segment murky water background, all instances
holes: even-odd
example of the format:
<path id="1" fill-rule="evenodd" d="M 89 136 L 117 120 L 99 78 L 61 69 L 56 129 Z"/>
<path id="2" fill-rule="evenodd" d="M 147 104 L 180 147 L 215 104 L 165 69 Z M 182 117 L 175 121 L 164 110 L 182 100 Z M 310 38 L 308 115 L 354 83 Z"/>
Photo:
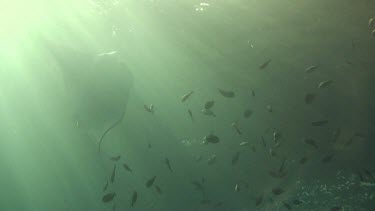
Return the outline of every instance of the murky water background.
<path id="1" fill-rule="evenodd" d="M 375 20 L 372 24 L 370 19 L 375 17 L 375 2 L 368 0 L 306 0 L 302 1 L 246 0 L 179 1 L 175 0 L 104 1 L 36 1 L 0 2 L 1 25 L 0 34 L 0 168 L 0 210 L 123 210 L 131 208 L 135 210 L 354 210 L 375 210 L 374 146 L 375 116 L 374 86 Z M 219 143 L 203 143 L 211 135 L 219 137 Z M 215 101 L 212 108 L 202 112 L 207 101 Z M 218 89 L 234 93 L 234 97 L 225 97 Z M 106 202 L 103 197 L 116 192 L 114 197 Z M 190 91 L 194 92 L 182 103 L 181 98 Z M 146 183 L 155 176 L 155 180 L 148 188 Z M 244 113 L 247 109 L 252 112 L 247 118 Z"/>

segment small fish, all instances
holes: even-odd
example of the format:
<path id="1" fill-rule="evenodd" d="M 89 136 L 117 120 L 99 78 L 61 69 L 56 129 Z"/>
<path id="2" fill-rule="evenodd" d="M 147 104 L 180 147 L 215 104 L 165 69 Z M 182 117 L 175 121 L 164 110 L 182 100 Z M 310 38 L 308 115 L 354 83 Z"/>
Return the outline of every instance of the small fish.
<path id="1" fill-rule="evenodd" d="M 274 178 L 282 178 L 286 176 L 287 174 L 287 172 L 279 172 L 269 171 L 269 175 Z"/>
<path id="2" fill-rule="evenodd" d="M 375 37 L 375 28 L 371 33 L 372 36 Z"/>
<path id="3" fill-rule="evenodd" d="M 202 159 L 203 158 L 202 155 L 197 155 L 199 156 L 196 156 L 195 160 L 196 162 L 200 162 Z"/>
<path id="4" fill-rule="evenodd" d="M 343 207 L 341 206 L 333 206 L 335 207 L 331 207 L 330 211 L 344 211 Z"/>
<path id="5" fill-rule="evenodd" d="M 371 29 L 374 25 L 374 19 L 372 18 L 370 18 L 368 22 L 368 28 Z"/>
<path id="6" fill-rule="evenodd" d="M 273 110 L 272 106 L 271 105 L 267 105 L 267 108 L 268 112 L 272 112 Z"/>
<path id="7" fill-rule="evenodd" d="M 181 101 L 181 102 L 185 102 L 194 92 L 195 91 L 190 91 L 190 92 L 182 96 Z"/>
<path id="8" fill-rule="evenodd" d="M 120 160 L 121 156 L 119 155 L 117 156 L 111 157 L 110 160 L 112 161 L 116 161 Z"/>
<path id="9" fill-rule="evenodd" d="M 165 163 L 170 171 L 173 172 L 170 162 L 168 158 L 165 158 Z"/>
<path id="10" fill-rule="evenodd" d="M 222 202 L 218 202 L 213 206 L 215 207 L 219 207 L 223 205 L 223 203 Z"/>
<path id="11" fill-rule="evenodd" d="M 316 148 L 317 149 L 318 149 L 318 145 L 316 143 L 314 139 L 310 138 L 305 138 L 303 139 L 305 143 Z"/>
<path id="12" fill-rule="evenodd" d="M 101 53 L 97 55 L 99 56 L 112 55 L 116 54 L 118 52 L 116 51 L 110 51 L 112 52 Z"/>
<path id="13" fill-rule="evenodd" d="M 217 156 L 216 155 L 212 155 L 207 161 L 208 165 L 212 165 L 212 164 L 216 163 L 216 158 Z"/>
<path id="14" fill-rule="evenodd" d="M 112 192 L 114 193 L 110 193 L 106 194 L 102 197 L 102 201 L 106 203 L 112 201 L 116 195 L 116 193 Z"/>
<path id="15" fill-rule="evenodd" d="M 235 189 L 236 192 L 239 192 L 239 188 L 238 184 L 236 184 L 234 189 Z"/>
<path id="16" fill-rule="evenodd" d="M 204 190 L 203 184 L 197 181 L 193 181 L 190 183 L 195 186 L 195 190 L 200 191 L 204 194 L 205 191 Z"/>
<path id="17" fill-rule="evenodd" d="M 204 137 L 204 142 L 207 143 L 211 143 L 216 144 L 214 143 L 219 143 L 220 141 L 219 137 L 213 134 L 210 134 Z"/>
<path id="18" fill-rule="evenodd" d="M 285 156 L 279 168 L 278 172 L 284 172 L 285 168 L 286 158 Z"/>
<path id="19" fill-rule="evenodd" d="M 329 154 L 323 157 L 321 161 L 323 162 L 321 163 L 330 163 L 328 162 L 332 161 L 334 154 L 332 153 L 330 154 Z"/>
<path id="20" fill-rule="evenodd" d="M 207 101 L 204 106 L 205 109 L 208 110 L 209 110 L 214 106 L 215 102 L 212 100 L 208 101 Z"/>
<path id="21" fill-rule="evenodd" d="M 149 149 L 153 147 L 152 146 L 150 142 L 148 142 L 148 147 Z"/>
<path id="22" fill-rule="evenodd" d="M 163 193 L 160 187 L 156 185 L 155 186 L 154 185 L 155 189 L 160 196 L 162 193 Z"/>
<path id="23" fill-rule="evenodd" d="M 303 156 L 305 157 L 302 157 L 299 161 L 300 164 L 305 164 L 308 160 L 307 156 Z"/>
<path id="24" fill-rule="evenodd" d="M 305 104 L 312 104 L 316 97 L 316 94 L 312 93 L 309 93 L 305 95 L 305 100 L 304 98 Z"/>
<path id="25" fill-rule="evenodd" d="M 130 172 L 132 172 L 132 170 L 129 166 L 129 164 L 128 166 L 125 162 L 123 165 L 124 169 Z"/>
<path id="26" fill-rule="evenodd" d="M 112 184 L 113 183 L 115 179 L 116 165 L 115 163 L 112 173 L 110 180 Z"/>
<path id="27" fill-rule="evenodd" d="M 235 93 L 232 91 L 230 91 L 219 89 L 218 90 L 222 96 L 229 98 L 231 98 L 235 97 Z"/>
<path id="28" fill-rule="evenodd" d="M 157 176 L 154 176 L 148 180 L 147 181 L 145 184 L 147 188 L 151 187 L 155 181 L 156 177 Z"/>
<path id="29" fill-rule="evenodd" d="M 112 211 L 115 211 L 116 209 L 116 204 L 114 203 L 112 207 Z"/>
<path id="30" fill-rule="evenodd" d="M 355 50 L 356 48 L 356 44 L 353 38 L 351 43 L 352 45 L 352 49 Z"/>
<path id="31" fill-rule="evenodd" d="M 253 110 L 248 109 L 244 111 L 243 116 L 246 118 L 250 118 L 253 112 L 251 111 Z"/>
<path id="32" fill-rule="evenodd" d="M 267 67 L 272 60 L 270 59 L 265 62 L 259 65 L 259 69 L 263 70 L 264 69 Z"/>
<path id="33" fill-rule="evenodd" d="M 107 189 L 109 184 L 108 179 L 103 189 L 103 191 L 104 193 Z"/>
<path id="34" fill-rule="evenodd" d="M 188 108 L 188 113 L 192 121 L 194 121 L 193 115 L 191 110 L 189 109 Z"/>
<path id="35" fill-rule="evenodd" d="M 310 73 L 317 69 L 319 67 L 317 66 L 312 65 L 312 66 L 307 67 L 305 70 L 306 73 Z"/>
<path id="36" fill-rule="evenodd" d="M 263 136 L 261 136 L 262 143 L 265 148 L 267 147 L 265 146 L 267 146 Z"/>
<path id="37" fill-rule="evenodd" d="M 252 149 L 253 150 L 251 151 L 256 152 L 256 148 L 253 144 Z"/>
<path id="38" fill-rule="evenodd" d="M 297 206 L 302 204 L 302 200 L 301 202 L 299 199 L 295 199 L 291 202 L 295 205 L 297 205 Z"/>
<path id="39" fill-rule="evenodd" d="M 326 80 L 328 81 L 323 81 L 318 84 L 318 88 L 324 88 L 330 86 L 333 82 L 333 80 Z"/>
<path id="40" fill-rule="evenodd" d="M 138 196 L 137 191 L 134 191 L 132 197 L 131 203 L 131 207 L 133 207 L 135 204 L 137 200 Z"/>
<path id="41" fill-rule="evenodd" d="M 286 202 L 283 202 L 284 207 L 288 209 L 288 210 L 292 210 L 292 206 Z"/>
<path id="42" fill-rule="evenodd" d="M 362 172 L 358 172 L 358 175 L 360 179 L 360 182 L 365 182 L 364 178 L 361 173 Z"/>
<path id="43" fill-rule="evenodd" d="M 261 195 L 260 196 L 256 198 L 255 204 L 257 208 L 263 201 L 263 194 Z"/>
<path id="44" fill-rule="evenodd" d="M 333 143 L 337 142 L 338 139 L 341 133 L 341 129 L 339 128 L 335 129 L 332 133 L 332 141 Z"/>
<path id="45" fill-rule="evenodd" d="M 210 204 L 211 202 L 211 200 L 207 199 L 202 199 L 200 202 L 200 204 L 204 205 L 205 204 Z"/>
<path id="46" fill-rule="evenodd" d="M 317 120 L 319 121 L 313 121 L 312 124 L 311 122 L 312 126 L 323 126 L 327 124 L 328 124 L 328 120 Z"/>
<path id="47" fill-rule="evenodd" d="M 144 109 L 148 112 L 152 113 L 153 115 L 154 111 L 154 107 L 153 104 L 148 105 L 150 106 L 144 105 Z"/>
<path id="48" fill-rule="evenodd" d="M 276 195 L 279 195 L 285 192 L 282 188 L 278 187 L 272 189 L 272 193 Z"/>
<path id="49" fill-rule="evenodd" d="M 252 96 L 255 97 L 255 92 L 256 91 L 252 90 Z"/>
<path id="50" fill-rule="evenodd" d="M 242 131 L 239 129 L 238 125 L 238 121 L 236 121 L 232 123 L 232 126 L 236 131 L 238 135 L 242 135 Z"/>
<path id="51" fill-rule="evenodd" d="M 370 179 L 371 177 L 372 182 L 375 182 L 375 178 L 372 174 L 368 169 L 364 169 L 364 171 L 367 175 Z"/>
<path id="52" fill-rule="evenodd" d="M 273 138 L 275 143 L 277 143 L 282 136 L 280 132 L 276 132 L 276 130 L 273 134 Z"/>
<path id="53" fill-rule="evenodd" d="M 242 146 L 246 146 L 250 143 L 248 142 L 242 142 L 238 145 Z"/>
<path id="54" fill-rule="evenodd" d="M 276 156 L 276 152 L 271 148 L 269 150 L 269 155 L 273 157 Z"/>
<path id="55" fill-rule="evenodd" d="M 233 164 L 231 165 L 234 165 L 238 163 L 240 154 L 240 151 L 238 151 L 233 155 L 232 159 L 231 163 Z"/>
<path id="56" fill-rule="evenodd" d="M 202 109 L 202 113 L 205 115 L 209 116 L 216 117 L 216 115 L 212 110 L 206 109 Z"/>

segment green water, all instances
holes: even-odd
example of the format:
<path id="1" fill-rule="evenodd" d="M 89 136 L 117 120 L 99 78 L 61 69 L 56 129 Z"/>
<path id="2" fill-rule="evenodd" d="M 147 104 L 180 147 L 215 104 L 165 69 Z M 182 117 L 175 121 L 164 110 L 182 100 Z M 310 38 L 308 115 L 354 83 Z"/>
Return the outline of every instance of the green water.
<path id="1" fill-rule="evenodd" d="M 207 1 L 179 0 L 122 0 L 60 1 L 31 0 L 27 1 L 0 1 L 0 168 L 0 210 L 62 210 L 288 210 L 288 205 L 294 210 L 370 210 L 375 210 L 375 168 L 374 159 L 375 103 L 374 99 L 375 37 L 370 34 L 375 28 L 375 23 L 368 25 L 370 18 L 375 17 L 375 2 L 370 0 L 287 0 L 211 0 Z M 211 110 L 216 117 L 202 113 L 206 101 L 215 101 Z M 219 143 L 202 143 L 209 134 L 219 137 Z M 112 201 L 102 202 L 107 193 L 117 193 Z M 233 92 L 235 97 L 224 97 L 217 89 Z M 182 95 L 195 91 L 185 102 L 181 102 Z M 318 88 L 319 82 L 332 81 L 328 86 Z M 146 182 L 155 175 L 155 182 L 147 188 Z M 315 96 L 309 103 L 305 99 L 309 92 Z M 114 164 L 116 168 L 114 180 L 110 182 Z M 317 66 L 312 72 L 305 72 L 309 66 Z M 208 161 L 214 154 L 217 158 L 211 165 Z M 328 121 L 319 126 L 312 125 L 317 121 Z M 247 118 L 243 113 L 251 109 L 251 116 Z M 153 113 L 144 108 L 153 104 Z M 138 195 L 131 208 L 134 191 Z M 196 184 L 202 185 L 203 190 L 196 190 Z M 332 134 L 341 130 L 336 140 Z M 109 159 L 120 155 L 118 162 Z M 171 167 L 171 171 L 165 162 L 167 157 Z M 125 162 L 132 172 L 123 168 Z M 234 156 L 239 152 L 238 162 Z M 240 142 L 249 142 L 241 147 Z M 237 121 L 237 130 L 233 125 Z"/>

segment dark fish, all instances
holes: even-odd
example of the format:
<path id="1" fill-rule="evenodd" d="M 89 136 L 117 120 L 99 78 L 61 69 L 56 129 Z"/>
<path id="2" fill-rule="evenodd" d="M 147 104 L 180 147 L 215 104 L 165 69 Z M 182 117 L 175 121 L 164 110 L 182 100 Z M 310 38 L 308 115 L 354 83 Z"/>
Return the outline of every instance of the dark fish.
<path id="1" fill-rule="evenodd" d="M 156 185 L 155 186 L 154 185 L 155 189 L 160 196 L 162 193 L 162 191 L 160 187 Z"/>
<path id="2" fill-rule="evenodd" d="M 279 195 L 285 192 L 282 188 L 278 187 L 272 189 L 272 193 L 276 195 Z"/>
<path id="3" fill-rule="evenodd" d="M 288 210 L 292 210 L 292 206 L 286 202 L 283 202 L 284 207 L 288 209 Z"/>
<path id="4" fill-rule="evenodd" d="M 329 80 L 321 82 L 318 84 L 318 88 L 324 88 L 330 86 L 333 82 L 333 80 Z"/>
<path id="5" fill-rule="evenodd" d="M 188 113 L 192 121 L 193 120 L 194 121 L 193 115 L 191 110 L 189 109 L 188 108 Z"/>
<path id="6" fill-rule="evenodd" d="M 212 164 L 216 163 L 216 155 L 212 155 L 207 161 L 208 165 L 212 165 Z"/>
<path id="7" fill-rule="evenodd" d="M 214 105 L 215 103 L 212 99 L 211 101 L 207 101 L 204 106 L 205 109 L 208 110 L 212 108 Z"/>
<path id="8" fill-rule="evenodd" d="M 121 156 L 119 154 L 118 156 L 112 157 L 109 159 L 112 161 L 116 161 L 120 160 Z"/>
<path id="9" fill-rule="evenodd" d="M 153 114 L 154 113 L 154 109 L 153 104 L 148 105 L 150 106 L 144 105 L 144 109 L 148 112 Z"/>
<path id="10" fill-rule="evenodd" d="M 316 94 L 312 93 L 309 93 L 305 95 L 305 99 L 304 100 L 306 104 L 312 104 L 316 97 Z"/>
<path id="11" fill-rule="evenodd" d="M 287 172 L 276 172 L 270 171 L 269 174 L 271 177 L 276 178 L 282 178 L 286 176 Z"/>
<path id="12" fill-rule="evenodd" d="M 311 73 L 312 72 L 318 68 L 318 66 L 309 66 L 309 67 L 305 69 L 306 74 L 307 73 Z"/>
<path id="13" fill-rule="evenodd" d="M 251 117 L 252 113 L 253 113 L 252 110 L 248 109 L 244 111 L 243 115 L 246 119 L 247 118 Z"/>
<path id="14" fill-rule="evenodd" d="M 102 197 L 102 201 L 106 203 L 112 201 L 116 195 L 116 193 L 112 192 L 114 193 L 110 193 L 106 194 Z"/>
<path id="15" fill-rule="evenodd" d="M 185 102 L 194 92 L 195 91 L 190 91 L 190 92 L 182 96 L 181 101 L 181 102 Z"/>
<path id="16" fill-rule="evenodd" d="M 273 109 L 271 105 L 267 105 L 267 108 L 268 112 L 273 112 Z"/>
<path id="17" fill-rule="evenodd" d="M 260 196 L 256 198 L 255 204 L 257 208 L 263 201 L 263 194 L 261 195 Z"/>
<path id="18" fill-rule="evenodd" d="M 353 136 L 354 137 L 365 138 L 365 135 L 363 133 L 359 132 L 355 132 Z"/>
<path id="19" fill-rule="evenodd" d="M 255 92 L 256 91 L 252 90 L 252 96 L 255 97 Z"/>
<path id="20" fill-rule="evenodd" d="M 132 172 L 132 170 L 125 162 L 123 165 L 124 169 L 130 172 Z"/>
<path id="21" fill-rule="evenodd" d="M 307 156 L 305 156 L 301 158 L 299 162 L 301 164 L 305 164 L 306 163 L 308 159 Z"/>
<path id="22" fill-rule="evenodd" d="M 343 211 L 344 210 L 342 206 L 335 206 L 331 208 L 330 211 Z"/>
<path id="23" fill-rule="evenodd" d="M 148 180 L 147 180 L 146 184 L 145 184 L 147 188 L 151 187 L 155 181 L 156 177 L 157 176 L 153 176 L 153 177 Z"/>
<path id="24" fill-rule="evenodd" d="M 321 161 L 323 162 L 321 163 L 329 163 L 332 159 L 334 155 L 332 152 L 331 154 L 329 154 L 324 157 L 323 157 Z"/>
<path id="25" fill-rule="evenodd" d="M 231 98 L 235 97 L 235 93 L 232 91 L 230 91 L 219 89 L 218 90 L 222 96 L 229 98 Z"/>
<path id="26" fill-rule="evenodd" d="M 149 149 L 153 147 L 152 146 L 150 142 L 148 142 L 148 147 Z"/>
<path id="27" fill-rule="evenodd" d="M 134 191 L 132 197 L 131 206 L 132 208 L 135 204 L 137 200 L 138 196 L 137 191 Z"/>
<path id="28" fill-rule="evenodd" d="M 354 137 L 351 137 L 346 143 L 345 141 L 345 146 L 348 146 L 352 144 L 354 140 Z"/>
<path id="29" fill-rule="evenodd" d="M 313 127 L 314 126 L 323 126 L 327 124 L 328 124 L 328 120 L 320 120 L 318 121 L 314 121 L 311 123 Z"/>
<path id="30" fill-rule="evenodd" d="M 239 160 L 240 152 L 241 151 L 238 151 L 233 155 L 232 160 L 231 162 L 233 166 L 234 165 L 237 164 L 238 160 Z"/>
<path id="31" fill-rule="evenodd" d="M 356 48 L 356 44 L 353 38 L 351 43 L 352 45 L 352 49 L 355 50 Z"/>
<path id="32" fill-rule="evenodd" d="M 253 144 L 252 149 L 253 150 L 251 151 L 256 152 L 256 148 Z"/>
<path id="33" fill-rule="evenodd" d="M 291 202 L 295 205 L 297 205 L 297 206 L 302 204 L 302 200 L 301 202 L 299 199 L 295 199 Z"/>
<path id="34" fill-rule="evenodd" d="M 107 189 L 109 184 L 108 179 L 103 189 L 103 191 L 104 193 Z"/>
<path id="35" fill-rule="evenodd" d="M 170 162 L 168 158 L 165 158 L 165 163 L 170 171 L 173 172 Z"/>
<path id="36" fill-rule="evenodd" d="M 332 132 L 332 142 L 335 143 L 338 139 L 341 133 L 341 129 L 339 128 L 338 128 Z"/>
<path id="37" fill-rule="evenodd" d="M 110 180 L 112 184 L 113 183 L 115 179 L 116 165 L 115 163 L 112 173 Z"/>
<path id="38" fill-rule="evenodd" d="M 270 59 L 268 60 L 262 64 L 259 65 L 259 67 L 261 70 L 266 68 L 272 60 Z"/>
<path id="39" fill-rule="evenodd" d="M 114 203 L 112 207 L 112 211 L 115 211 L 116 209 L 116 204 Z"/>
<path id="40" fill-rule="evenodd" d="M 314 139 L 310 138 L 304 138 L 304 142 L 309 145 L 315 147 L 317 149 L 318 149 L 318 145 L 316 143 Z"/>
<path id="41" fill-rule="evenodd" d="M 204 141 L 207 143 L 219 143 L 220 141 L 219 137 L 213 134 L 210 134 L 204 137 Z"/>

